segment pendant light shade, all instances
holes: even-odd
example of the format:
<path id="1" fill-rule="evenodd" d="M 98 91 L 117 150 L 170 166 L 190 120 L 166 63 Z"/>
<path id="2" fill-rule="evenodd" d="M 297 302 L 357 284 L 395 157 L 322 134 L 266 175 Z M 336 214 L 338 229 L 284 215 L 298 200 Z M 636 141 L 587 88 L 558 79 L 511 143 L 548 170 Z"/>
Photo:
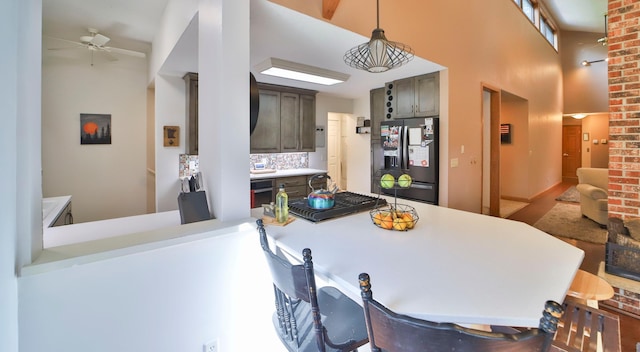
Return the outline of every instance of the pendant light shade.
<path id="1" fill-rule="evenodd" d="M 414 56 L 414 53 L 410 46 L 400 43 L 387 40 L 383 29 L 379 28 L 379 0 L 377 2 L 377 28 L 373 30 L 370 41 L 357 46 L 347 51 L 343 58 L 346 64 L 354 68 L 376 73 L 383 72 L 400 66 L 412 60 Z"/>

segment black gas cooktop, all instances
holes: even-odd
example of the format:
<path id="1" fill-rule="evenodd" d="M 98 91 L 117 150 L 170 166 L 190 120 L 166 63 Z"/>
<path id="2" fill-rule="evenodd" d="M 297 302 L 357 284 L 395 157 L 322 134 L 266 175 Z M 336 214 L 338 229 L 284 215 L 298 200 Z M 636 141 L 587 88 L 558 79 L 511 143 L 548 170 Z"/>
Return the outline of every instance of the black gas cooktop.
<path id="1" fill-rule="evenodd" d="M 334 194 L 335 203 L 332 208 L 323 210 L 314 209 L 308 206 L 307 199 L 300 199 L 289 201 L 289 212 L 304 219 L 314 222 L 318 222 L 351 214 L 372 209 L 386 205 L 387 203 L 385 199 L 345 191 Z"/>

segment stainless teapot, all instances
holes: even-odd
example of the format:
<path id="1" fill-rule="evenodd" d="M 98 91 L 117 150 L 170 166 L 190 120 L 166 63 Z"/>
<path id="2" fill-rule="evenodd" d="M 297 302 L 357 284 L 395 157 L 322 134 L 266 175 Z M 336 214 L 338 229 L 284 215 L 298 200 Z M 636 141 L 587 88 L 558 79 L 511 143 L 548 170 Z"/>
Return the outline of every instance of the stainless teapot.
<path id="1" fill-rule="evenodd" d="M 323 210 L 332 208 L 335 204 L 335 194 L 338 190 L 337 185 L 332 181 L 330 176 L 323 174 L 316 174 L 310 178 L 308 183 L 311 191 L 307 198 L 307 203 L 310 208 L 318 210 Z M 325 178 L 327 178 L 327 189 L 322 188 L 315 190 L 312 184 L 313 180 Z"/>

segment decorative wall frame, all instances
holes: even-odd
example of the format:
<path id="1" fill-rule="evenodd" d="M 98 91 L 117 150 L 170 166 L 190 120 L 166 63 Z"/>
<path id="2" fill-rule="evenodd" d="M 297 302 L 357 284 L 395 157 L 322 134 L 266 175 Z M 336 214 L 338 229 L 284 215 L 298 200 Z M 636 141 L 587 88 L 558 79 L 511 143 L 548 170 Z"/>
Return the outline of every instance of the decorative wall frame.
<path id="1" fill-rule="evenodd" d="M 584 133 L 583 134 L 583 141 L 589 141 L 590 137 L 588 132 Z"/>
<path id="2" fill-rule="evenodd" d="M 511 144 L 511 131 L 512 133 L 511 124 L 506 123 L 508 124 L 500 124 L 500 138 L 501 144 Z"/>
<path id="3" fill-rule="evenodd" d="M 176 147 L 180 146 L 180 141 L 179 137 L 180 133 L 180 127 L 178 126 L 164 126 L 164 134 L 163 145 L 166 147 Z"/>
<path id="4" fill-rule="evenodd" d="M 111 114 L 94 114 L 80 113 L 80 132 L 81 140 L 80 138 L 81 145 L 90 144 L 111 144 Z"/>

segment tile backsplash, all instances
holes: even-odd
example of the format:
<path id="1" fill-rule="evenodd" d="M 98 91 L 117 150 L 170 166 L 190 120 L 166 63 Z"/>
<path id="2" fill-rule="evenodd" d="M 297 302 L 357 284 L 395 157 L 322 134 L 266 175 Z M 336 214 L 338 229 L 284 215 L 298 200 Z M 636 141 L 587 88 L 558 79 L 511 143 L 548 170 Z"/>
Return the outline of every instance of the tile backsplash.
<path id="1" fill-rule="evenodd" d="M 291 169 L 308 168 L 309 161 L 308 152 L 302 152 L 300 153 L 285 153 L 263 154 L 250 154 L 250 169 L 254 168 L 255 163 L 265 162 L 265 168 L 269 169 L 282 170 Z"/>
<path id="2" fill-rule="evenodd" d="M 199 172 L 199 160 L 198 155 L 194 155 L 180 154 L 179 157 L 179 179 L 191 177 Z"/>

